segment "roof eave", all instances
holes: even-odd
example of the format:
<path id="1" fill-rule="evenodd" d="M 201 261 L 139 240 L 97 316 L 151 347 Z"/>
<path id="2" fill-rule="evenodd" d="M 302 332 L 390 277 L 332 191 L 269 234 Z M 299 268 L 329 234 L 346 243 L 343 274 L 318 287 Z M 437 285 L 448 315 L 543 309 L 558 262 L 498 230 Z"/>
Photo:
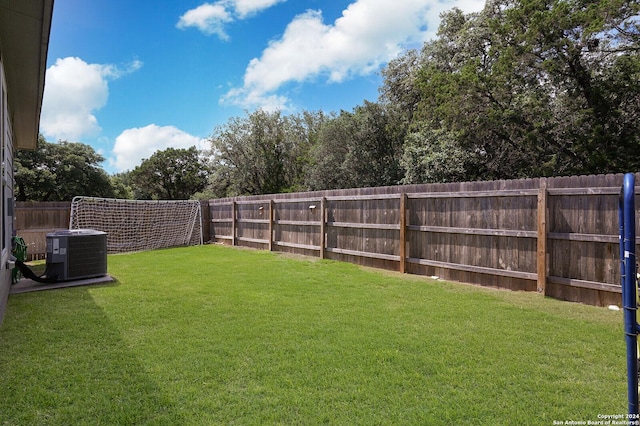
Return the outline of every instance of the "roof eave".
<path id="1" fill-rule="evenodd" d="M 47 58 L 54 0 L 45 0 L 24 2 L 19 0 L 0 0 L 0 53 L 4 67 L 7 86 L 8 105 L 11 116 L 14 137 L 13 144 L 16 149 L 35 149 L 38 136 L 44 89 Z"/>

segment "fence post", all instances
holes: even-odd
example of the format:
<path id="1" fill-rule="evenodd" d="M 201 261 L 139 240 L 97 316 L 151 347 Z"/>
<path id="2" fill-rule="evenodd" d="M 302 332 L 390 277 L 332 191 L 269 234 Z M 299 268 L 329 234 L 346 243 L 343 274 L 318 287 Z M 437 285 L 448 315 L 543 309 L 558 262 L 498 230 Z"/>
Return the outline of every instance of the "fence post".
<path id="1" fill-rule="evenodd" d="M 547 189 L 547 182 L 546 178 L 540 178 L 539 183 L 539 190 L 537 198 L 537 291 L 542 294 L 546 295 L 547 263 L 547 200 L 548 196 Z"/>
<path id="2" fill-rule="evenodd" d="M 275 206 L 274 200 L 269 200 L 269 223 L 268 227 L 269 239 L 269 251 L 273 251 L 274 233 L 274 216 L 275 218 L 274 209 L 274 204 Z"/>
<path id="3" fill-rule="evenodd" d="M 235 199 L 234 199 L 231 204 L 232 229 L 232 240 L 231 245 L 234 246 L 236 245 L 237 223 L 236 212 L 236 203 Z"/>
<path id="4" fill-rule="evenodd" d="M 325 235 L 326 229 L 326 220 L 327 216 L 326 211 L 326 197 L 323 196 L 321 199 L 321 205 L 320 212 L 321 210 L 320 219 L 320 242 L 319 240 L 320 248 L 319 256 L 322 260 L 325 258 L 325 251 L 326 239 Z"/>
<path id="5" fill-rule="evenodd" d="M 400 273 L 405 273 L 406 267 L 406 206 L 407 196 L 404 192 L 400 194 L 400 207 L 399 205 L 400 213 L 400 231 L 399 240 L 400 248 L 399 252 L 400 258 L 400 263 L 399 267 Z"/>
<path id="6" fill-rule="evenodd" d="M 200 200 L 201 210 L 201 227 L 203 238 L 203 243 L 208 242 L 213 240 L 211 233 L 211 209 L 210 204 L 208 200 Z"/>

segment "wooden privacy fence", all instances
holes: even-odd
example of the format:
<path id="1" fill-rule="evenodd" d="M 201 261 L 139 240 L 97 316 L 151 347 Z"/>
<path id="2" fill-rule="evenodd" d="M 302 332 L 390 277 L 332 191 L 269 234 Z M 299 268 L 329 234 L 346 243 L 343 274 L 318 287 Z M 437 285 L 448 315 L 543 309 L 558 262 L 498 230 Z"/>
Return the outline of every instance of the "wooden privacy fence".
<path id="1" fill-rule="evenodd" d="M 69 228 L 70 212 L 71 202 L 17 202 L 15 208 L 14 228 L 18 236 L 22 237 L 27 246 L 27 260 L 35 260 L 44 259 L 46 254 L 46 234 L 55 231 Z"/>
<path id="2" fill-rule="evenodd" d="M 270 195 L 211 200 L 202 204 L 204 239 L 234 245 L 315 256 L 415 274 L 438 276 L 445 279 L 516 290 L 537 291 L 556 298 L 596 305 L 621 304 L 617 205 L 623 174 L 574 177 L 387 187 Z M 46 233 L 69 227 L 70 203 L 18 203 L 15 209 L 15 229 L 28 245 L 29 260 L 43 258 L 46 252 Z"/>
<path id="3" fill-rule="evenodd" d="M 211 240 L 227 244 L 316 256 L 409 273 L 441 277 L 445 279 L 515 290 L 536 291 L 555 298 L 602 306 L 621 303 L 617 205 L 623 174 L 575 177 L 388 187 L 246 197 L 210 200 Z"/>

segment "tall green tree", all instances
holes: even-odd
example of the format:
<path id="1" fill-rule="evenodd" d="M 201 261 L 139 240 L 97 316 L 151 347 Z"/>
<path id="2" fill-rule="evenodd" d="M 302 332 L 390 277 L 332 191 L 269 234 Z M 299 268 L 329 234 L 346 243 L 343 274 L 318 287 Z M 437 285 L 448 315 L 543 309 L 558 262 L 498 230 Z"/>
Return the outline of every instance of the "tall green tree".
<path id="1" fill-rule="evenodd" d="M 363 105 L 356 107 L 353 112 L 344 111 L 324 123 L 318 136 L 318 141 L 313 150 L 313 165 L 309 170 L 307 176 L 307 186 L 313 190 L 394 185 L 398 184 L 402 178 L 402 170 L 400 163 L 402 152 L 402 145 L 405 133 L 403 124 L 395 109 L 387 108 L 382 104 L 365 101 Z"/>
<path id="2" fill-rule="evenodd" d="M 396 119 L 400 120 L 402 125 L 406 131 L 409 131 L 422 96 L 418 83 L 418 78 L 420 71 L 425 64 L 426 58 L 419 50 L 412 49 L 400 55 L 392 60 L 380 71 L 383 78 L 383 83 L 379 90 L 380 95 L 379 99 L 386 109 L 395 109 Z"/>
<path id="3" fill-rule="evenodd" d="M 563 167 L 563 160 L 571 163 L 566 167 L 573 173 L 602 173 L 636 169 L 640 163 L 634 156 L 624 154 L 638 149 L 640 141 L 637 111 L 640 100 L 640 2 L 625 0 L 556 0 L 550 3 L 539 0 L 520 0 L 515 2 L 497 3 L 501 10 L 500 16 L 493 17 L 489 25 L 500 32 L 503 42 L 523 64 L 521 74 L 534 75 L 539 85 L 545 90 L 547 108 L 553 111 L 552 115 L 543 116 L 559 149 L 555 163 Z"/>
<path id="4" fill-rule="evenodd" d="M 545 119 L 549 112 L 547 90 L 522 62 L 527 48 L 512 49 L 508 41 L 491 23 L 498 22 L 502 9 L 488 4 L 483 12 L 467 15 L 456 9 L 443 15 L 438 39 L 424 46 L 423 53 L 429 59 L 419 73 L 418 82 L 422 94 L 417 115 L 421 122 L 415 128 L 428 129 L 453 139 L 455 145 L 473 157 L 464 177 L 469 180 L 484 179 L 516 178 L 554 173 L 547 169 L 555 153 L 547 144 L 553 142 Z M 425 140 L 428 152 L 431 145 Z"/>
<path id="5" fill-rule="evenodd" d="M 113 197 L 115 193 L 109 176 L 99 164 L 105 159 L 93 150 L 91 146 L 82 143 L 62 141 L 57 143 L 48 143 L 43 136 L 39 135 L 36 145 L 36 149 L 32 151 L 21 150 L 17 152 L 15 159 L 16 172 L 15 177 L 15 196 L 18 201 L 69 201 L 75 196 Z"/>
<path id="6" fill-rule="evenodd" d="M 212 162 L 212 174 L 209 186 L 210 192 L 222 197 L 228 196 L 274 193 L 303 189 L 304 174 L 310 163 L 309 151 L 317 136 L 318 128 L 323 119 L 322 113 L 312 113 L 306 112 L 301 115 L 284 116 L 280 111 L 270 112 L 258 110 L 243 117 L 233 117 L 224 125 L 217 127 L 210 138 Z"/>
<path id="7" fill-rule="evenodd" d="M 603 173 L 637 169 L 640 165 L 639 157 L 628 154 L 639 149 L 640 57 L 639 2 L 630 0 L 490 0 L 482 12 L 465 14 L 456 8 L 443 14 L 437 38 L 425 44 L 419 54 L 410 52 L 392 63 L 385 71 L 382 99 L 397 104 L 410 111 L 403 165 L 407 171 L 404 182 L 414 179 L 491 179 L 590 173 Z M 447 150 L 464 151 L 464 173 L 447 177 L 439 173 L 424 173 L 411 167 L 424 167 Z M 439 135 L 440 142 L 434 143 L 433 135 Z M 457 163 L 452 167 L 460 171 L 461 164 Z"/>
<path id="8" fill-rule="evenodd" d="M 414 131 L 407 135 L 403 149 L 403 153 L 400 163 L 404 170 L 404 174 L 401 183 L 407 184 L 427 182 L 432 183 L 440 183 L 461 181 L 466 179 L 470 170 L 474 168 L 473 162 L 474 158 L 469 152 L 460 147 L 455 137 L 449 133 L 444 133 L 440 130 L 425 129 L 421 131 Z"/>
<path id="9" fill-rule="evenodd" d="M 310 189 L 306 183 L 306 177 L 313 165 L 312 148 L 318 144 L 320 131 L 323 125 L 327 120 L 327 116 L 321 111 L 314 112 L 304 111 L 300 114 L 295 114 L 287 117 L 286 131 L 290 138 L 293 142 L 290 156 L 291 160 L 286 168 L 287 179 L 290 185 L 285 191 L 305 191 Z"/>
<path id="10" fill-rule="evenodd" d="M 156 152 L 148 159 L 144 159 L 141 164 L 131 171 L 129 176 L 130 184 L 133 189 L 135 198 L 140 199 L 175 200 L 189 199 L 196 193 L 203 190 L 206 185 L 209 172 L 208 162 L 194 146 L 186 149 L 169 148 Z"/>
<path id="11" fill-rule="evenodd" d="M 332 115 L 322 126 L 319 133 L 318 141 L 311 150 L 311 164 L 305 175 L 305 184 L 311 190 L 336 189 L 354 187 L 355 183 L 352 173 L 346 166 L 345 161 L 349 151 L 349 143 L 347 142 L 355 131 L 353 130 L 354 124 L 351 113 L 343 111 L 338 116 Z"/>
<path id="12" fill-rule="evenodd" d="M 125 171 L 127 172 L 122 172 L 111 175 L 111 181 L 114 191 L 115 198 L 122 199 L 134 199 L 134 192 L 132 187 L 130 175 L 131 175 L 131 171 Z"/>

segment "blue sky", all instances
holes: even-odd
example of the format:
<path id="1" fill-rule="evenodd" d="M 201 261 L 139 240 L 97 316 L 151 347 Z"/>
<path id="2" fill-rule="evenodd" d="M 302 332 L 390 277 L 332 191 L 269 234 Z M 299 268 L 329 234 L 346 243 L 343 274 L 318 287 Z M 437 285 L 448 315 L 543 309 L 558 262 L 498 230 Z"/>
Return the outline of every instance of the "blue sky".
<path id="1" fill-rule="evenodd" d="M 225 0 L 206 2 L 197 0 L 55 0 L 40 130 L 50 142 L 65 140 L 87 143 L 107 159 L 102 165 L 109 174 L 132 169 L 158 150 L 169 148 L 207 147 L 206 138 L 231 118 L 259 108 L 294 113 L 304 110 L 325 112 L 351 110 L 365 100 L 376 101 L 382 80 L 379 73 L 383 65 L 407 48 L 418 47 L 436 34 L 440 12 L 457 7 L 466 12 L 479 11 L 485 3 L 481 0 Z"/>

